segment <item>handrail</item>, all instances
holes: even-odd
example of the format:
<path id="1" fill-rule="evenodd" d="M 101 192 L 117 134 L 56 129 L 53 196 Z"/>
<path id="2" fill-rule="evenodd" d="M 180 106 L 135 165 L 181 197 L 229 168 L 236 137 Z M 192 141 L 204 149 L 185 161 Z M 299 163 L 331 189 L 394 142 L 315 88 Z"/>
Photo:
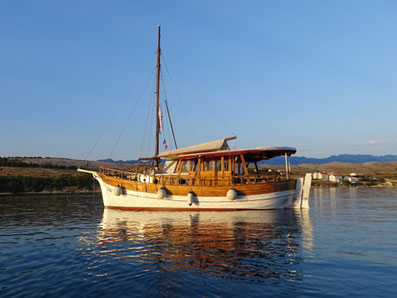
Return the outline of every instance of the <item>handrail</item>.
<path id="1" fill-rule="evenodd" d="M 183 185 L 192 186 L 196 185 L 205 186 L 229 186 L 238 184 L 257 183 L 263 183 L 281 181 L 287 181 L 286 177 L 262 174 L 246 175 L 233 175 L 225 177 L 200 177 L 184 175 L 160 174 L 162 175 L 140 173 L 106 168 L 99 168 L 99 172 L 107 176 L 114 177 L 126 180 L 140 182 L 142 176 L 146 184 L 147 183 L 151 183 L 147 181 L 153 181 L 152 183 L 160 184 L 165 186 L 168 185 Z"/>

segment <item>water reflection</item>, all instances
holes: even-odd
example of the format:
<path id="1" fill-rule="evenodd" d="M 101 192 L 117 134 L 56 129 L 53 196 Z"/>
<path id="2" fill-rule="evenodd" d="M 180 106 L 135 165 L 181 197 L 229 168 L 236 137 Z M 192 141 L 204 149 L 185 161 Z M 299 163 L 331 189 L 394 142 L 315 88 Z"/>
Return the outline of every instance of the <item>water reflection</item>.
<path id="1" fill-rule="evenodd" d="M 125 262 L 152 264 L 160 271 L 178 271 L 185 270 L 209 274 L 216 277 L 239 279 L 256 279 L 266 277 L 295 279 L 297 275 L 301 258 L 301 247 L 312 249 L 312 229 L 308 213 L 295 212 L 291 210 L 223 212 L 136 212 L 105 209 L 98 237 L 98 244 L 102 255 Z"/>
<path id="2" fill-rule="evenodd" d="M 397 192 L 395 188 L 341 188 L 337 189 L 313 189 L 310 212 L 296 212 L 291 210 L 249 212 L 202 212 L 198 213 L 182 212 L 124 212 L 108 210 L 103 211 L 102 201 L 93 200 L 92 196 L 38 195 L 4 196 L 0 198 L 0 297 L 64 296 L 105 297 L 118 297 L 141 296 L 147 297 L 248 296 L 263 297 L 294 296 L 375 296 L 394 297 L 397 289 L 396 281 L 392 277 L 397 275 L 397 259 L 396 255 L 397 239 Z"/>

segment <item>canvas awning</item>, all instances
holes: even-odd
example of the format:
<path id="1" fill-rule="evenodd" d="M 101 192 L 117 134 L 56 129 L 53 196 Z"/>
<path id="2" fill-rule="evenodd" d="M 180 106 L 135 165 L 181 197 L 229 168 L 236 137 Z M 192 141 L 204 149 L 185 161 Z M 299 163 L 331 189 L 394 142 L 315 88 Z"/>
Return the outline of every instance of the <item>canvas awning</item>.
<path id="1" fill-rule="evenodd" d="M 284 147 L 261 147 L 249 149 L 225 150 L 221 150 L 213 152 L 207 152 L 187 154 L 180 155 L 178 159 L 193 159 L 199 157 L 217 158 L 218 157 L 227 156 L 244 155 L 247 162 L 255 162 L 272 158 L 279 156 L 283 156 L 285 155 L 290 156 L 296 153 L 296 148 L 283 146 Z"/>
<path id="2" fill-rule="evenodd" d="M 177 159 L 179 155 L 186 154 L 199 153 L 217 151 L 224 150 L 228 150 L 229 148 L 228 144 L 227 143 L 228 140 L 235 139 L 235 137 L 230 137 L 232 138 L 226 138 L 213 141 L 182 148 L 177 149 L 163 152 L 158 155 L 158 157 L 163 158 L 167 160 Z"/>

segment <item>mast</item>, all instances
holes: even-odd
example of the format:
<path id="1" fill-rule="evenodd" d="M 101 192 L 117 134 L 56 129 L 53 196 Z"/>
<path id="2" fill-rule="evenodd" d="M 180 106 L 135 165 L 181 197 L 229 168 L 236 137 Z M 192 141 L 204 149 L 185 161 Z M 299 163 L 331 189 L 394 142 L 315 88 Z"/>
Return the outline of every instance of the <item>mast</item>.
<path id="1" fill-rule="evenodd" d="M 159 153 L 159 139 L 160 121 L 159 117 L 160 103 L 160 70 L 161 66 L 160 61 L 161 50 L 160 45 L 160 25 L 158 25 L 158 38 L 157 59 L 157 66 L 156 87 L 156 128 L 155 153 L 155 157 L 157 157 Z M 157 166 L 158 164 L 158 159 L 157 161 Z"/>

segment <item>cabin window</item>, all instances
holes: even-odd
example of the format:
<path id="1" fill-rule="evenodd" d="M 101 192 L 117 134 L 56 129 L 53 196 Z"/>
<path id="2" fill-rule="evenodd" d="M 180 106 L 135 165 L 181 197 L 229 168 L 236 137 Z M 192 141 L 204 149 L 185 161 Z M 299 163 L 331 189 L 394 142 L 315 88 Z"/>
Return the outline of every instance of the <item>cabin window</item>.
<path id="1" fill-rule="evenodd" d="M 220 172 L 221 171 L 222 171 L 221 161 L 222 160 L 218 159 L 214 162 L 216 162 L 216 170 Z"/>
<path id="2" fill-rule="evenodd" d="M 241 160 L 239 156 L 236 156 L 235 159 L 235 166 L 234 173 L 240 175 L 244 174 L 244 170 Z"/>
<path id="3" fill-rule="evenodd" d="M 214 162 L 216 161 L 212 160 L 204 160 L 203 165 L 203 170 L 206 171 L 214 171 Z"/>
<path id="4" fill-rule="evenodd" d="M 241 172 L 240 173 L 239 163 L 237 162 L 235 162 L 235 171 L 234 169 L 235 174 L 240 174 Z"/>
<path id="5" fill-rule="evenodd" d="M 197 159 L 193 159 L 189 161 L 191 162 L 191 163 L 190 170 L 191 171 L 197 171 Z"/>
<path id="6" fill-rule="evenodd" d="M 185 160 L 183 161 L 182 162 L 182 166 L 181 171 L 185 172 L 189 171 L 189 160 Z"/>
<path id="7" fill-rule="evenodd" d="M 225 158 L 224 161 L 224 171 L 229 171 L 229 162 L 228 158 Z"/>

